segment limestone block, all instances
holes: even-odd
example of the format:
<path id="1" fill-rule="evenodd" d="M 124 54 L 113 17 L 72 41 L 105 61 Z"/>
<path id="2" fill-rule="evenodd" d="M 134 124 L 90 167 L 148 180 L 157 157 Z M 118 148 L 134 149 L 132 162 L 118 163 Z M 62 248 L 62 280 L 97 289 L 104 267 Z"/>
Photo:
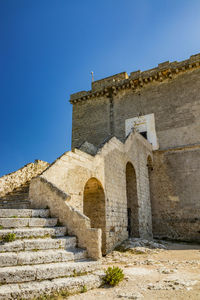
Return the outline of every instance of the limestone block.
<path id="1" fill-rule="evenodd" d="M 45 218 L 49 217 L 49 212 L 50 214 L 49 209 L 32 209 L 31 212 L 32 210 L 32 215 L 30 216 L 34 217 L 38 217 Z"/>
<path id="2" fill-rule="evenodd" d="M 5 267 L 0 269 L 0 283 L 6 283 L 21 282 L 34 281 L 36 277 L 36 271 L 33 267 L 27 266 L 20 267 L 16 266 L 17 267 Z"/>
<path id="3" fill-rule="evenodd" d="M 45 251 L 27 252 L 22 252 L 18 253 L 18 264 L 21 265 L 27 265 L 40 264 L 47 263 L 58 262 L 62 261 L 62 251 L 56 250 L 47 250 Z"/>
<path id="4" fill-rule="evenodd" d="M 17 298 L 20 294 L 21 291 L 18 285 L 18 284 L 8 284 L 0 286 L 0 299 L 2 300 L 7 299 L 5 300 L 10 300 L 17 299 Z"/>
<path id="5" fill-rule="evenodd" d="M 61 236 L 65 235 L 66 231 L 66 228 L 64 227 L 57 227 L 53 228 L 25 228 L 7 229 L 0 230 L 0 237 L 2 237 L 10 233 L 14 233 L 15 234 L 17 238 L 21 238 L 36 237 L 42 237 L 47 235 L 56 236 Z"/>
<path id="6" fill-rule="evenodd" d="M 31 227 L 51 227 L 56 226 L 57 222 L 57 219 L 55 218 L 30 218 L 28 222 L 28 225 Z"/>
<path id="7" fill-rule="evenodd" d="M 27 218 L 0 218 L 0 225 L 4 228 L 14 228 L 23 227 L 27 227 L 29 223 L 29 219 Z"/>
<path id="8" fill-rule="evenodd" d="M 15 241 L 3 244 L 0 244 L 0 252 L 12 252 L 23 251 L 24 249 L 24 241 L 20 240 L 17 240 Z"/>
<path id="9" fill-rule="evenodd" d="M 9 252 L 11 253 L 1 253 L 0 256 L 0 267 L 13 266 L 17 265 L 18 261 L 17 262 L 18 255 L 15 253 Z"/>
<path id="10" fill-rule="evenodd" d="M 31 217 L 32 215 L 32 210 L 30 209 L 1 209 L 0 212 L 0 218 L 4 218 L 19 217 Z"/>

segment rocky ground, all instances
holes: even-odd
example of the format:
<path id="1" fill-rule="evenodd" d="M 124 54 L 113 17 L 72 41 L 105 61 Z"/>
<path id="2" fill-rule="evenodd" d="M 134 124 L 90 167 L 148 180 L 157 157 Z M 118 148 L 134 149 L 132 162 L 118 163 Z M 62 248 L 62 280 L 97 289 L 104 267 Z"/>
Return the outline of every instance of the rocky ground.
<path id="1" fill-rule="evenodd" d="M 78 295 L 71 296 L 67 299 L 74 300 L 90 300 L 123 299 L 164 300 L 169 299 L 173 300 L 177 299 L 184 300 L 188 299 L 192 300 L 196 300 L 200 299 L 200 245 L 181 243 L 175 243 L 160 241 L 156 241 L 150 242 L 146 240 L 136 239 L 129 239 L 114 251 L 102 259 L 103 267 L 101 268 L 105 269 L 109 266 L 118 266 L 124 270 L 125 278 L 118 286 L 112 288 L 104 287 L 86 292 Z"/>

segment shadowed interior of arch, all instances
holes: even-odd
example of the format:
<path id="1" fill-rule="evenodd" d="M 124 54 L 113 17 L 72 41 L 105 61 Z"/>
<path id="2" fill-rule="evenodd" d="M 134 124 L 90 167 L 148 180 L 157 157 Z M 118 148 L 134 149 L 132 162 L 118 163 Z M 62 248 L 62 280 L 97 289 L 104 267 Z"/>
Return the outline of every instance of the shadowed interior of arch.
<path id="1" fill-rule="evenodd" d="M 90 178 L 87 182 L 84 189 L 83 209 L 83 213 L 91 220 L 91 227 L 94 228 L 98 228 L 102 229 L 102 254 L 106 254 L 106 236 L 105 229 L 106 231 L 105 210 L 105 196 L 103 188 L 100 182 L 95 178 Z"/>
<path id="2" fill-rule="evenodd" d="M 139 223 L 138 206 L 137 187 L 136 175 L 135 170 L 133 166 L 129 161 L 126 166 L 126 186 L 127 200 L 127 204 L 128 224 L 128 229 L 129 237 L 139 237 Z"/>

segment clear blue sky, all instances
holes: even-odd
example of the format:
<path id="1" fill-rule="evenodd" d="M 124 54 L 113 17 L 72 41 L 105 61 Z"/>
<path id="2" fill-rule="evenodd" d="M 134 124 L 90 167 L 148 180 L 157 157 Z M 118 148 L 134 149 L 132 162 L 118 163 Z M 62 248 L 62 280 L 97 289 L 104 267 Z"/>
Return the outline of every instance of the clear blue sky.
<path id="1" fill-rule="evenodd" d="M 95 80 L 124 71 L 130 72 L 139 69 L 143 70 L 154 67 L 160 62 L 186 59 L 191 55 L 200 52 L 200 0 L 194 0 L 98 0 L 0 0 L 0 176 L 16 170 L 25 164 L 38 159 L 52 162 L 66 150 L 70 150 L 71 136 L 72 108 L 68 101 L 71 93 L 90 89 L 91 79 L 90 71 L 94 70 Z"/>

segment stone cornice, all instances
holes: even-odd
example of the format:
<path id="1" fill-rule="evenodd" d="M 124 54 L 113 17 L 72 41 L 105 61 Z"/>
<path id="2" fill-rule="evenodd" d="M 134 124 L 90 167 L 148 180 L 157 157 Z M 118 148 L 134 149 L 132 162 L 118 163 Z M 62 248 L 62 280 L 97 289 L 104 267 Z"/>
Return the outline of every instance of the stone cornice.
<path id="1" fill-rule="evenodd" d="M 178 74 L 185 72 L 192 69 L 199 68 L 200 64 L 200 52 L 199 54 L 193 55 L 188 59 L 180 62 L 175 61 L 170 63 L 169 61 L 158 64 L 158 67 L 141 72 L 139 69 L 139 71 L 131 72 L 129 76 L 126 72 L 119 73 L 115 75 L 96 81 L 92 83 L 92 89 L 89 91 L 83 91 L 75 93 L 70 96 L 70 103 L 74 104 L 78 102 L 87 100 L 87 99 L 99 97 L 104 95 L 109 96 L 111 90 L 114 95 L 120 90 L 129 89 L 135 90 L 141 88 L 147 84 L 158 81 L 159 82 L 169 79 L 171 79 Z"/>

